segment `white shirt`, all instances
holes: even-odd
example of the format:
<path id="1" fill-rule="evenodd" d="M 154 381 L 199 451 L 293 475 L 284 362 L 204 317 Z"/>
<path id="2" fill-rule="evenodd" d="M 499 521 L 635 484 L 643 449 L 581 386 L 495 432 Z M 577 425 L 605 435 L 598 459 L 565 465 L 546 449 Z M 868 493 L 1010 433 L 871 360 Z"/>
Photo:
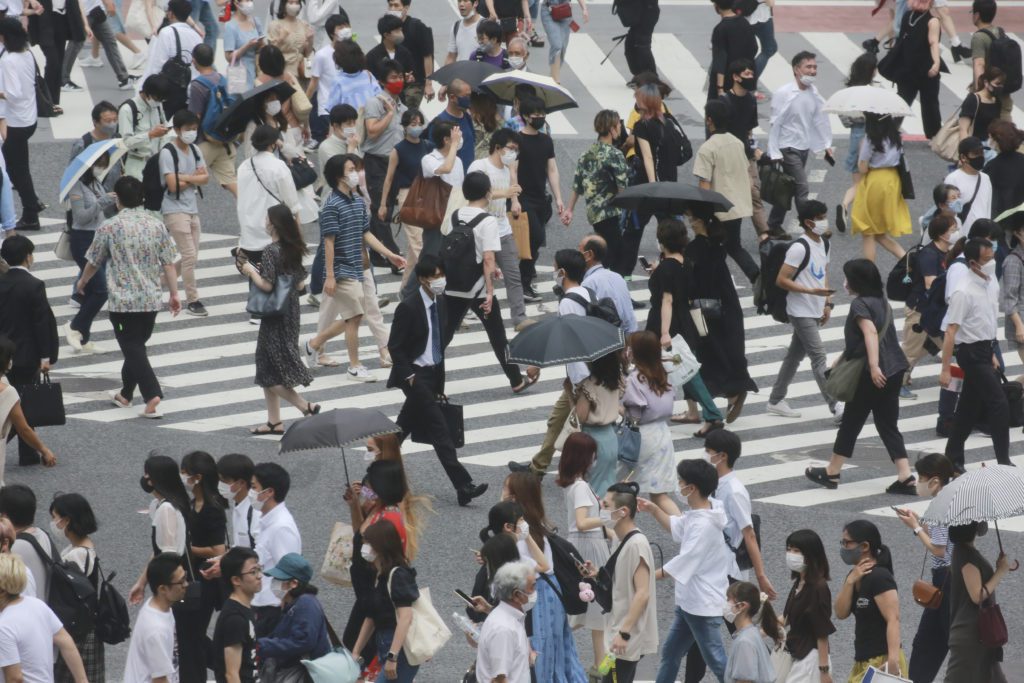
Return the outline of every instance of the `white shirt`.
<path id="1" fill-rule="evenodd" d="M 502 675 L 508 683 L 530 683 L 530 668 L 529 664 L 531 648 L 525 632 L 525 613 L 503 601 L 488 614 L 481 631 L 476 660 L 476 680 L 489 682 Z"/>
<path id="2" fill-rule="evenodd" d="M 154 678 L 167 677 L 171 683 L 178 682 L 178 666 L 175 642 L 175 621 L 172 611 L 164 612 L 152 606 L 152 599 L 146 601 L 140 611 L 132 632 L 123 679 L 123 683 L 150 683 Z"/>
<path id="3" fill-rule="evenodd" d="M 314 49 L 318 51 L 326 45 L 331 45 L 333 41 L 331 37 L 327 35 L 325 28 L 327 20 L 332 14 L 336 14 L 340 8 L 338 0 L 309 0 L 303 4 L 300 15 L 300 19 L 308 23 L 313 30 L 314 44 Z M 321 95 L 320 102 L 324 101 Z"/>
<path id="4" fill-rule="evenodd" d="M 49 565 L 44 562 L 31 544 L 27 541 L 17 538 L 11 546 L 11 552 L 21 557 L 26 567 L 32 588 L 31 596 L 48 595 L 50 575 Z M 48 555 L 52 553 L 52 543 L 47 533 L 36 527 L 24 530 L 35 538 L 43 550 Z"/>
<path id="5" fill-rule="evenodd" d="M 510 171 L 505 165 L 500 168 L 494 165 L 488 157 L 475 160 L 469 167 L 467 173 L 479 171 L 485 173 L 490 180 L 492 193 L 508 190 L 512 181 Z M 497 219 L 499 239 L 512 234 L 512 229 L 507 214 L 507 198 L 494 199 L 489 203 L 488 212 Z"/>
<path id="6" fill-rule="evenodd" d="M 476 263 L 482 263 L 485 252 L 497 253 L 501 250 L 501 246 L 497 221 L 482 208 L 466 206 L 457 210 L 458 219 L 467 223 L 473 220 L 480 214 L 487 215 L 473 229 Z M 486 280 L 482 274 L 469 292 L 459 292 L 446 288 L 445 294 L 456 297 L 473 299 L 485 296 Z"/>
<path id="7" fill-rule="evenodd" d="M 585 363 L 579 362 L 566 364 L 566 371 L 571 383 L 575 386 L 587 378 L 590 374 Z M 586 315 L 586 309 L 578 303 L 564 296 L 559 303 L 558 308 L 558 313 L 560 316 L 569 315 Z M 590 300 L 590 293 L 584 286 L 577 286 L 566 290 L 566 294 L 573 293 L 577 294 L 589 302 Z"/>
<path id="8" fill-rule="evenodd" d="M 721 506 L 708 509 L 691 510 L 670 518 L 670 528 L 673 540 L 680 544 L 679 554 L 665 564 L 663 570 L 675 580 L 675 604 L 690 615 L 720 617 L 725 603 L 731 552 L 725 544 L 723 533 L 726 523 L 726 516 Z"/>
<path id="9" fill-rule="evenodd" d="M 966 234 L 978 218 L 991 218 L 991 207 L 993 190 L 991 180 L 987 174 L 982 172 L 972 175 L 959 168 L 946 176 L 944 182 L 955 186 L 959 189 L 961 202 L 966 206 L 975 195 L 975 187 L 977 187 L 977 195 L 963 223 L 962 231 Z"/>
<path id="10" fill-rule="evenodd" d="M 537 569 L 537 563 L 530 550 L 526 540 L 517 540 L 516 543 L 520 556 L 520 561 L 527 563 L 533 568 Z M 554 576 L 554 566 L 551 545 L 545 540 L 541 549 L 549 569 L 546 573 L 549 576 Z"/>
<path id="11" fill-rule="evenodd" d="M 946 270 L 946 280 L 945 299 L 948 306 L 954 293 L 968 284 L 971 280 L 973 274 L 965 262 L 954 260 Z M 999 281 L 993 277 L 987 284 L 988 295 L 993 305 L 997 307 L 1000 294 Z M 945 332 L 949 319 L 949 311 L 947 307 L 947 311 L 940 326 L 941 331 Z"/>
<path id="12" fill-rule="evenodd" d="M 259 535 L 259 524 L 262 514 L 253 508 L 249 499 L 245 496 L 241 503 L 230 503 L 232 530 L 231 543 L 232 547 L 252 548 L 250 541 L 250 533 L 253 539 L 257 539 Z"/>
<path id="13" fill-rule="evenodd" d="M 476 30 L 482 17 L 474 11 L 468 19 L 472 21 L 467 26 L 465 18 L 457 20 L 458 30 L 453 23 L 448 31 L 448 42 L 447 53 L 456 53 L 456 61 L 462 61 L 470 59 L 475 52 L 478 46 Z"/>
<path id="14" fill-rule="evenodd" d="M 959 324 L 955 338 L 957 344 L 992 341 L 996 339 L 998 308 L 997 300 L 992 297 L 985 281 L 972 271 L 965 279 L 964 283 L 951 296 L 944 324 Z"/>
<path id="15" fill-rule="evenodd" d="M 802 90 L 794 80 L 777 89 L 772 96 L 772 109 L 768 145 L 770 159 L 782 159 L 781 149 L 789 148 L 819 152 L 830 147 L 832 142 L 831 127 L 827 115 L 822 111 L 824 100 L 813 85 Z"/>
<path id="16" fill-rule="evenodd" d="M 713 504 L 720 503 L 726 515 L 725 534 L 732 549 L 738 549 L 745 541 L 742 533 L 743 529 L 754 526 L 751 515 L 751 503 L 749 493 L 746 488 L 733 471 L 719 478 L 718 487 L 714 495 Z M 732 578 L 739 580 L 747 580 L 749 574 L 748 570 L 740 570 L 735 558 L 735 552 L 731 552 L 732 557 L 728 574 Z"/>
<path id="17" fill-rule="evenodd" d="M 424 156 L 421 161 L 421 170 L 424 178 L 428 178 L 435 177 L 435 171 L 445 162 L 445 157 L 440 150 L 436 149 L 430 153 Z M 456 157 L 454 166 L 451 171 L 440 176 L 446 183 L 453 187 L 461 188 L 464 178 L 464 170 L 462 162 L 460 158 Z"/>
<path id="18" fill-rule="evenodd" d="M 159 501 L 155 499 L 151 502 L 149 512 L 151 519 L 151 524 L 155 529 L 155 543 L 161 552 L 172 552 L 180 555 L 185 553 L 186 537 L 186 527 L 183 515 L 169 501 Z"/>
<path id="19" fill-rule="evenodd" d="M 794 278 L 794 283 L 808 288 L 817 289 L 825 287 L 827 273 L 828 257 L 823 239 L 816 241 L 806 236 L 793 241 L 786 252 L 784 264 L 798 269 L 807 253 L 807 245 L 810 245 L 810 257 L 805 268 Z M 825 297 L 789 291 L 786 298 L 786 313 L 790 317 L 821 319 L 824 311 Z"/>
<path id="20" fill-rule="evenodd" d="M 0 91 L 4 92 L 6 97 L 0 101 L 0 118 L 5 119 L 8 126 L 17 127 L 29 127 L 37 122 L 37 108 L 35 90 L 36 64 L 31 52 L 26 50 L 18 53 L 6 51 L 0 57 Z"/>
<path id="21" fill-rule="evenodd" d="M 53 637 L 64 628 L 62 623 L 46 603 L 36 598 L 23 596 L 20 602 L 6 607 L 0 614 L 0 668 L 20 663 L 23 678 L 26 683 L 53 683 L 54 648 Z M 5 679 L 0 671 L 0 682 Z"/>
<path id="22" fill-rule="evenodd" d="M 432 353 L 434 335 L 442 334 L 440 330 L 435 330 L 430 312 L 430 307 L 438 301 L 435 299 L 431 299 L 421 285 L 418 290 L 425 309 L 425 313 L 428 326 L 428 331 L 427 342 L 425 346 L 424 351 L 414 362 L 415 365 L 422 367 L 427 367 L 435 365 Z M 442 350 L 442 359 L 443 357 L 443 348 Z"/>
<path id="23" fill-rule="evenodd" d="M 327 106 L 330 100 L 331 89 L 340 71 L 333 60 L 334 50 L 334 43 L 328 43 L 316 51 L 312 59 L 311 70 L 310 74 L 318 79 L 317 94 L 319 115 L 329 115 L 329 110 Z M 326 41 L 326 33 L 323 37 Z M 324 32 L 320 31 L 317 35 Z"/>
<path id="24" fill-rule="evenodd" d="M 167 61 L 178 54 L 175 37 L 175 31 L 177 31 L 181 46 L 181 56 L 184 62 L 190 64 L 192 63 L 192 50 L 198 45 L 202 43 L 202 39 L 195 30 L 185 23 L 175 22 L 161 29 L 155 38 L 150 42 L 148 63 L 145 71 L 138 81 L 138 87 L 140 91 L 144 82 L 148 76 L 159 73 Z M 198 73 L 193 65 L 191 70 L 193 79 L 198 77 Z"/>
<path id="25" fill-rule="evenodd" d="M 238 200 L 236 204 L 236 214 L 240 228 L 239 247 L 252 251 L 261 251 L 273 242 L 266 228 L 267 214 L 270 207 L 283 202 L 295 214 L 299 213 L 298 195 L 288 166 L 271 152 L 263 151 L 256 154 L 240 164 L 237 175 L 238 189 Z"/>
<path id="26" fill-rule="evenodd" d="M 581 532 L 577 527 L 576 516 L 576 511 L 581 508 L 586 508 L 586 517 L 599 518 L 600 510 L 600 502 L 587 481 L 581 478 L 577 480 L 563 490 L 565 499 L 568 518 L 568 532 L 596 538 L 600 541 L 604 541 L 604 529 L 600 527 Z"/>
<path id="27" fill-rule="evenodd" d="M 748 22 L 752 25 L 765 22 L 772 19 L 772 12 L 767 3 L 761 0 L 758 5 L 755 11 L 747 18 Z"/>
<path id="28" fill-rule="evenodd" d="M 283 556 L 290 553 L 302 554 L 301 537 L 294 520 L 285 503 L 281 502 L 270 511 L 263 514 L 259 522 L 259 533 L 257 537 L 256 549 L 262 568 L 266 571 L 274 568 Z M 274 596 L 271 590 L 272 577 L 264 575 L 262 579 L 262 590 L 253 598 L 252 607 L 275 606 L 280 604 L 280 600 Z"/>

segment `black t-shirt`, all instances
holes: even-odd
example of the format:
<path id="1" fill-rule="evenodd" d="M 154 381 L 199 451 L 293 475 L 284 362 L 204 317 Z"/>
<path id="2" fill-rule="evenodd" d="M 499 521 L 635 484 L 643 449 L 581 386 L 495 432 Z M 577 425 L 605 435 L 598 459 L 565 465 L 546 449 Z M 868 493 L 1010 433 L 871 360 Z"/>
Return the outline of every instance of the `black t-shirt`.
<path id="1" fill-rule="evenodd" d="M 514 17 L 523 18 L 522 9 L 522 3 L 518 0 L 494 0 L 495 11 L 499 18 L 510 17 Z M 479 0 L 477 4 L 477 11 L 483 18 L 490 18 L 489 10 L 485 0 Z"/>
<path id="2" fill-rule="evenodd" d="M 722 17 L 712 32 L 711 39 L 712 61 L 709 71 L 709 76 L 713 79 L 719 74 L 725 74 L 730 64 L 740 59 L 746 59 L 753 60 L 758 50 L 758 44 L 753 29 L 745 17 L 740 16 Z M 717 87 L 717 80 L 711 80 L 711 88 Z M 723 81 L 725 87 L 729 86 L 729 82 Z M 716 96 L 710 89 L 712 99 Z"/>
<path id="3" fill-rule="evenodd" d="M 546 195 L 547 169 L 548 160 L 555 158 L 554 146 L 551 137 L 542 133 L 536 135 L 520 134 L 518 162 L 518 181 L 522 189 L 523 196 L 539 201 L 543 201 Z"/>
<path id="4" fill-rule="evenodd" d="M 240 680 L 244 683 L 253 683 L 257 680 L 254 650 L 255 641 L 254 618 L 253 610 L 232 599 L 227 599 L 222 607 L 213 633 L 213 654 L 215 677 L 218 683 L 226 682 L 224 656 L 225 648 L 241 645 L 242 649 L 240 672 Z"/>
<path id="5" fill-rule="evenodd" d="M 878 297 L 858 296 L 851 302 L 849 312 L 844 325 L 845 355 L 850 358 L 866 356 L 864 336 L 859 326 L 859 319 L 871 320 L 877 331 L 879 343 L 879 367 L 887 378 L 908 368 L 908 363 L 899 343 L 891 310 L 887 301 L 883 298 Z"/>
<path id="6" fill-rule="evenodd" d="M 408 15 L 404 22 L 403 29 L 404 41 L 399 47 L 407 49 L 414 59 L 413 68 L 414 79 L 416 83 L 424 83 L 426 79 L 424 63 L 424 58 L 434 55 L 434 42 L 432 30 L 420 20 Z"/>
<path id="7" fill-rule="evenodd" d="M 415 578 L 416 570 L 410 567 L 397 567 L 391 577 L 391 590 L 389 595 L 388 586 L 389 574 L 378 575 L 369 614 L 378 630 L 394 628 L 396 624 L 396 609 L 400 607 L 410 607 L 419 597 L 419 593 Z"/>
<path id="8" fill-rule="evenodd" d="M 669 327 L 670 337 L 681 333 L 688 343 L 694 343 L 686 324 L 689 319 L 689 280 L 691 276 L 690 268 L 672 258 L 664 258 L 651 275 L 648 284 L 651 295 L 651 306 L 645 329 L 653 332 L 660 337 L 662 328 L 661 312 L 662 298 L 666 293 L 672 295 L 672 321 Z"/>
<path id="9" fill-rule="evenodd" d="M 786 602 L 783 613 L 789 628 L 786 639 L 786 647 L 796 661 L 802 659 L 817 647 L 817 640 L 830 635 L 836 630 L 831 620 L 832 612 L 831 592 L 826 581 L 822 580 L 806 585 L 797 593 L 798 581 L 794 583 Z"/>
<path id="10" fill-rule="evenodd" d="M 969 93 L 962 104 L 960 118 L 966 118 L 974 122 L 970 134 L 984 141 L 988 140 L 988 128 L 991 123 L 1000 118 L 1001 105 L 998 99 L 990 103 L 983 103 L 977 94 Z"/>
<path id="11" fill-rule="evenodd" d="M 636 143 L 635 162 L 638 172 L 637 183 L 651 182 L 655 180 L 675 180 L 675 178 L 664 178 L 665 165 L 661 163 L 661 143 L 663 139 L 665 122 L 656 118 L 641 119 L 633 126 L 632 133 L 637 140 L 646 140 L 650 146 L 652 155 L 655 162 L 655 170 L 659 178 L 653 179 L 648 178 L 639 143 Z"/>
<path id="12" fill-rule="evenodd" d="M 925 277 L 936 277 L 944 272 L 943 263 L 946 253 L 942 251 L 931 242 L 918 251 L 916 257 L 916 262 L 911 264 L 914 269 L 910 294 L 907 300 L 907 305 L 919 311 L 925 302 L 926 292 Z"/>
<path id="13" fill-rule="evenodd" d="M 877 565 L 860 580 L 860 585 L 853 590 L 853 614 L 855 618 L 855 661 L 864 661 L 887 654 L 886 622 L 879 609 L 875 597 L 891 590 L 897 590 L 897 584 L 892 574 L 888 569 Z"/>
<path id="14" fill-rule="evenodd" d="M 753 93 L 749 92 L 744 96 L 740 97 L 727 90 L 720 98 L 730 106 L 729 124 L 727 130 L 744 143 L 749 158 L 753 157 L 753 150 L 750 144 L 751 131 L 758 126 L 758 119 L 757 102 Z"/>
<path id="15" fill-rule="evenodd" d="M 366 53 L 366 59 L 367 67 L 376 79 L 381 75 L 379 69 L 381 64 L 390 57 L 382 42 L 374 47 Z M 394 60 L 398 62 L 402 66 L 403 74 L 411 72 L 416 74 L 416 60 L 411 52 L 403 45 L 396 45 Z M 423 63 L 421 58 L 419 61 L 420 72 L 423 73 Z M 415 82 L 422 82 L 422 80 L 418 80 Z"/>
<path id="16" fill-rule="evenodd" d="M 190 528 L 190 544 L 197 547 L 211 547 L 227 543 L 227 527 L 225 510 L 206 502 L 200 511 L 196 512 L 193 516 Z"/>

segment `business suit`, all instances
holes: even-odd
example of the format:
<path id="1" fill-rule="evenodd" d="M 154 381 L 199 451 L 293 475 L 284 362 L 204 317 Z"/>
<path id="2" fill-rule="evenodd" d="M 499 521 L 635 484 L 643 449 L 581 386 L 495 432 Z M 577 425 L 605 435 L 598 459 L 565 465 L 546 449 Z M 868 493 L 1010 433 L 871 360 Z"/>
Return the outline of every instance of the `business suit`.
<path id="1" fill-rule="evenodd" d="M 399 387 L 407 397 L 396 421 L 402 429 L 402 438 L 414 433 L 416 439 L 433 445 L 437 456 L 456 490 L 460 492 L 460 504 L 463 490 L 472 485 L 472 477 L 458 460 L 454 443 L 436 399 L 444 390 L 444 358 L 446 310 L 443 297 L 437 297 L 431 302 L 437 306 L 438 320 L 433 331 L 440 338 L 440 361 L 433 365 L 422 365 L 415 362 L 425 353 L 430 354 L 431 331 L 422 287 L 417 287 L 412 294 L 399 303 L 393 318 L 388 345 L 393 364 L 387 384 L 389 388 Z"/>
<path id="2" fill-rule="evenodd" d="M 47 358 L 52 365 L 58 360 L 59 340 L 55 318 L 48 302 L 44 283 L 22 267 L 13 267 L 0 278 L 0 334 L 7 336 L 16 346 L 11 369 L 7 373 L 7 379 L 14 388 L 35 383 L 39 377 L 41 361 Z M 19 462 L 23 465 L 40 463 L 39 454 L 19 438 Z"/>

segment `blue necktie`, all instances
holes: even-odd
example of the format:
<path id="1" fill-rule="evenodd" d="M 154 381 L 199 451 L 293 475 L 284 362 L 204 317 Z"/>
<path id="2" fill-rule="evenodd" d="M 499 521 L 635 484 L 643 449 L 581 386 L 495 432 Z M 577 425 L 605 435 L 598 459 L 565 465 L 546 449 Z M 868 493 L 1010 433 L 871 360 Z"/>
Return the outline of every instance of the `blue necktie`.
<path id="1" fill-rule="evenodd" d="M 431 304 L 430 309 L 430 314 L 432 331 L 431 342 L 432 360 L 434 365 L 438 365 L 442 360 L 442 351 L 441 346 L 439 317 L 437 307 L 437 302 Z"/>

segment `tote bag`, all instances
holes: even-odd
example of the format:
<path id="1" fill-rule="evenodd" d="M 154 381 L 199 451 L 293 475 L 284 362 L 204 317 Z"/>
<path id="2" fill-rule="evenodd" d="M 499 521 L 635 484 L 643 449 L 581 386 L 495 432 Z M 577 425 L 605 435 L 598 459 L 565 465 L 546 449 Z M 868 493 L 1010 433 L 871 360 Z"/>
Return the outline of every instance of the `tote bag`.
<path id="1" fill-rule="evenodd" d="M 667 373 L 669 381 L 678 393 L 684 385 L 693 379 L 698 373 L 700 369 L 700 363 L 682 336 L 678 334 L 672 337 L 670 349 L 663 351 L 662 362 Z"/>
<path id="2" fill-rule="evenodd" d="M 412 605 L 413 616 L 403 646 L 403 651 L 410 665 L 417 666 L 431 659 L 445 644 L 451 636 L 451 632 L 442 619 L 432 603 L 429 588 L 419 588 L 419 597 Z M 398 568 L 393 568 L 388 578 L 388 593 L 390 597 L 393 572 Z"/>
<path id="3" fill-rule="evenodd" d="M 277 276 L 273 290 L 269 292 L 265 292 L 250 281 L 249 293 L 246 310 L 251 316 L 259 319 L 277 317 L 284 315 L 288 305 L 289 298 L 294 287 L 294 276 L 290 274 Z"/>
<path id="4" fill-rule="evenodd" d="M 572 434 L 580 431 L 580 425 L 575 410 L 571 410 L 564 423 L 561 430 L 554 443 L 554 449 L 559 452 L 563 449 L 566 439 Z"/>
<path id="5" fill-rule="evenodd" d="M 399 212 L 399 217 L 402 223 L 428 230 L 439 230 L 444 220 L 444 212 L 447 207 L 448 199 L 451 192 L 451 186 L 438 177 L 425 178 L 418 175 L 413 181 L 410 187 L 405 200 Z"/>
<path id="6" fill-rule="evenodd" d="M 31 427 L 54 426 L 60 426 L 66 424 L 66 418 L 61 386 L 58 382 L 51 383 L 48 374 L 43 374 L 37 383 L 29 385 L 20 385 L 16 387 L 21 399 L 22 410 L 26 421 Z"/>
<path id="7" fill-rule="evenodd" d="M 54 248 L 54 254 L 58 259 L 66 261 L 74 261 L 70 243 L 70 230 L 64 229 L 60 234 Z"/>
<path id="8" fill-rule="evenodd" d="M 929 143 L 929 148 L 941 158 L 947 161 L 954 162 L 959 158 L 958 148 L 960 140 L 959 129 L 959 120 L 961 116 L 961 110 L 959 106 L 943 123 L 940 129 L 932 138 Z M 973 116 L 969 130 L 973 130 L 974 122 Z"/>
<path id="9" fill-rule="evenodd" d="M 353 555 L 353 542 L 354 532 L 351 524 L 339 521 L 334 524 L 325 556 L 321 567 L 320 574 L 323 579 L 335 585 L 343 587 L 352 587 L 351 575 L 350 573 Z"/>

